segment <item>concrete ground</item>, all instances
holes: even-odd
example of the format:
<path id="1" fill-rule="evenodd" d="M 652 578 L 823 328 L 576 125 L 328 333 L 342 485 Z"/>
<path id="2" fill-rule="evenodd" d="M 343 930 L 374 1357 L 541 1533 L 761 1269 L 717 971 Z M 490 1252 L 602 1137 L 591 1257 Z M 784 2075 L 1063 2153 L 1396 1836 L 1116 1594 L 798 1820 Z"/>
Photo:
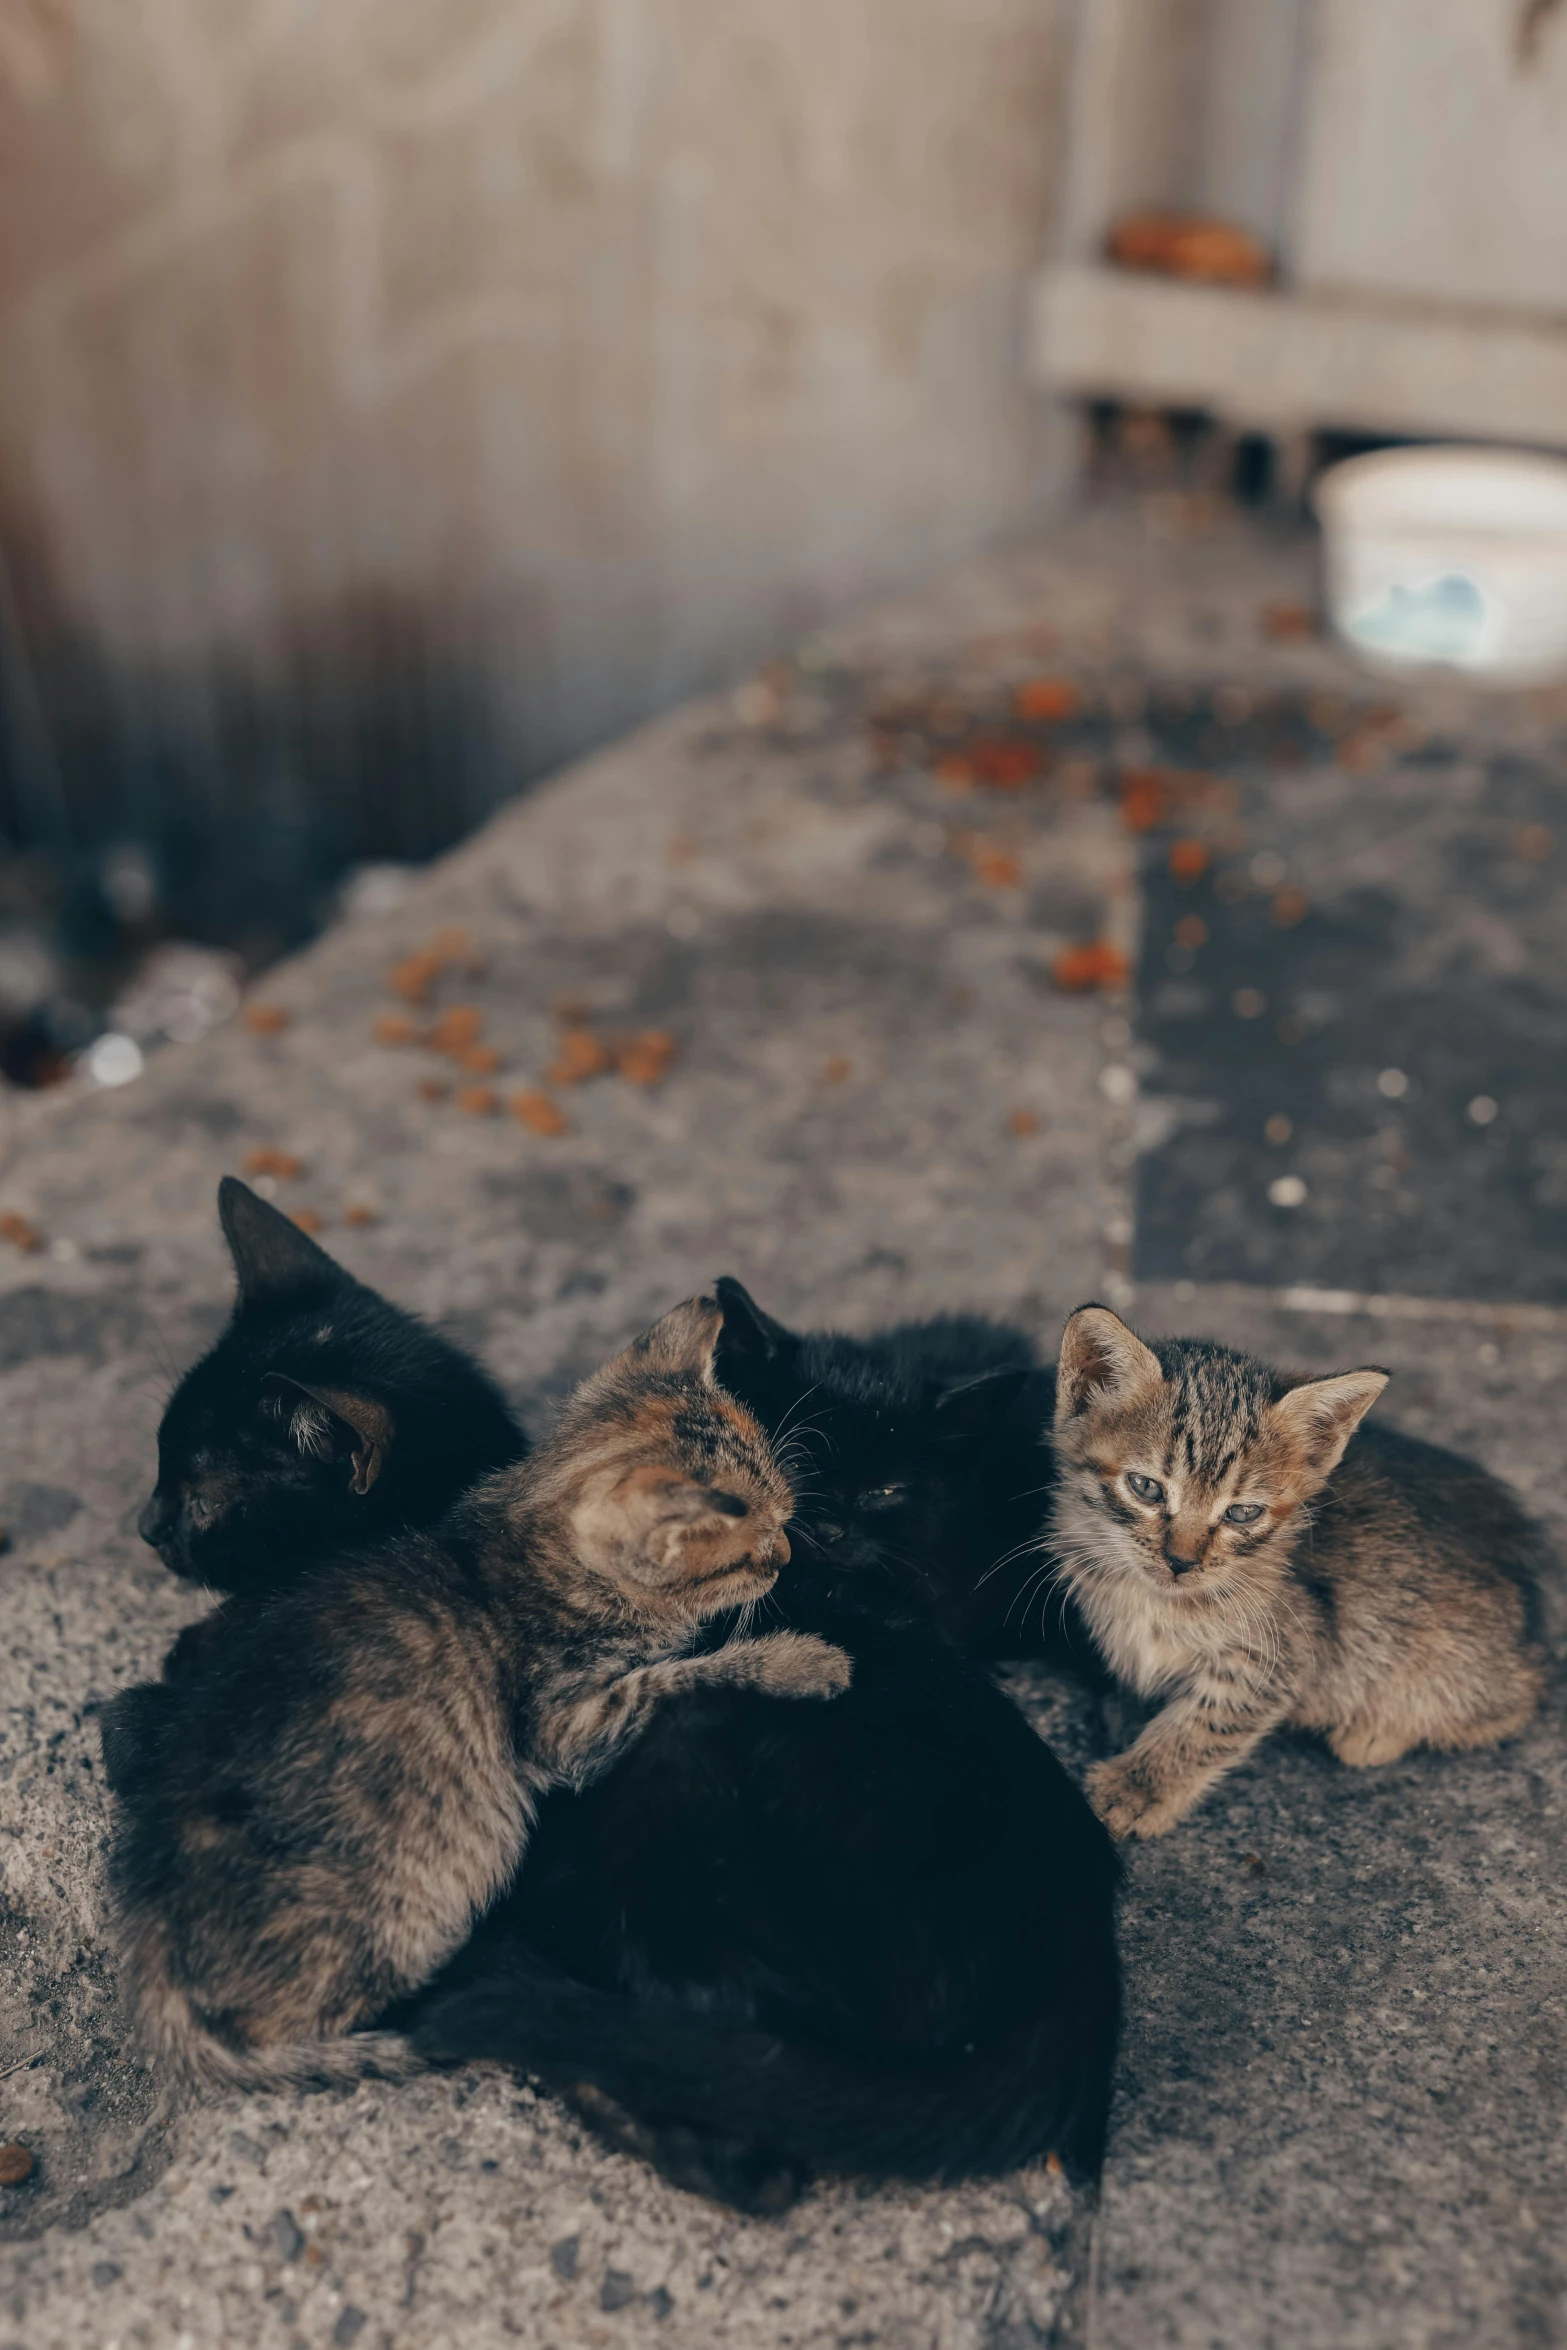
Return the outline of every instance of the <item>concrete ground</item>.
<path id="1" fill-rule="evenodd" d="M 1314 2349 L 1567 2341 L 1567 1885 L 1562 1669 L 1537 1724 L 1505 1753 L 1347 1773 L 1311 1742 L 1276 1739 L 1167 1842 L 1132 1851 L 1124 1923 L 1130 2018 L 1103 2194 L 1076 2196 L 1044 2169 L 953 2193 L 820 2187 L 782 2222 L 733 2219 L 598 2151 L 557 2108 L 495 2073 L 164 2112 L 125 2040 L 105 1917 L 106 1802 L 93 1712 L 197 1610 L 134 1538 L 162 1391 L 228 1305 L 212 1191 L 257 1148 L 304 1163 L 276 1189 L 356 1271 L 483 1348 L 530 1415 L 635 1327 L 726 1268 L 780 1315 L 867 1327 L 904 1313 L 970 1305 L 1024 1318 L 1050 1346 L 1066 1309 L 1097 1293 L 1153 1328 L 1201 1328 L 1309 1365 L 1391 1364 L 1388 1415 L 1486 1458 L 1560 1530 L 1567 1508 L 1556 1404 L 1567 1334 L 1552 1278 L 1553 1090 L 1532 1078 L 1529 1148 L 1502 1156 L 1517 1259 L 1479 1250 L 1480 1287 L 1452 1273 L 1453 1249 L 1489 1222 L 1492 1174 L 1418 1103 L 1376 1088 L 1393 1052 L 1357 1013 L 1462 976 L 1464 867 L 1445 864 L 1447 960 L 1394 923 L 1341 1029 L 1306 1005 L 1315 1077 L 1290 1083 L 1294 1138 L 1267 1157 L 1250 1129 L 1272 1058 L 1229 1050 L 1250 933 L 1224 929 L 1234 908 L 1309 871 L 1311 903 L 1272 924 L 1306 938 L 1358 884 L 1353 844 L 1398 799 L 1404 843 L 1453 839 L 1453 788 L 1417 788 L 1438 739 L 1482 782 L 1529 764 L 1530 896 L 1512 968 L 1554 1005 L 1564 950 L 1546 801 L 1561 712 L 1541 697 L 1484 707 L 1445 694 L 1363 721 L 1374 694 L 1279 610 L 1309 593 L 1308 554 L 1169 504 L 1092 515 L 817 644 L 727 699 L 692 705 L 504 815 L 385 914 L 342 925 L 264 989 L 290 1024 L 167 1050 L 124 1092 L 0 1110 L 0 1209 L 31 1220 L 43 1246 L 0 1249 L 3 1792 L 0 2135 L 35 2152 L 33 2177 L 1 2192 L 0 2350 L 231 2345 L 642 2345 Z M 504 1059 L 497 1112 L 420 1092 L 451 1066 L 372 1037 L 394 961 L 455 923 L 484 959 L 444 997 L 478 1003 Z M 557 1090 L 570 1130 L 536 1133 L 504 1107 L 548 1067 L 562 998 L 677 1046 L 665 1081 Z M 1013 689 L 1040 676 L 1078 680 L 1080 710 L 1022 735 L 1062 743 L 1044 776 L 990 791 L 1018 767 Z M 1077 1767 L 1112 1728 L 1078 1692 L 1030 1669 L 1014 1686 Z M 1064 995 L 1049 976 L 1061 949 L 1096 938 L 1141 961 L 1129 991 Z M 1116 778 L 1171 763 L 1171 729 L 1197 727 L 1176 764 L 1220 777 L 1123 820 Z M 1270 695 L 1299 740 L 1225 745 L 1241 692 Z M 1483 1032 L 1442 1080 L 1456 1103 L 1486 1093 Z M 1202 954 L 1172 927 L 1194 915 L 1230 961 L 1204 998 Z M 1292 988 L 1258 915 L 1256 995 Z M 1443 1268 L 1429 1276 L 1418 1240 L 1426 1163 Z M 1395 1286 L 1355 1238 L 1366 1216 L 1387 1225 Z M 1189 837 L 1190 891 L 1171 897 L 1169 847 Z M 1279 1166 L 1301 1174 L 1295 1210 L 1265 1199 Z M 1235 1143 L 1210 1179 L 1190 1136 Z M 1491 953 L 1510 917 L 1485 900 Z"/>

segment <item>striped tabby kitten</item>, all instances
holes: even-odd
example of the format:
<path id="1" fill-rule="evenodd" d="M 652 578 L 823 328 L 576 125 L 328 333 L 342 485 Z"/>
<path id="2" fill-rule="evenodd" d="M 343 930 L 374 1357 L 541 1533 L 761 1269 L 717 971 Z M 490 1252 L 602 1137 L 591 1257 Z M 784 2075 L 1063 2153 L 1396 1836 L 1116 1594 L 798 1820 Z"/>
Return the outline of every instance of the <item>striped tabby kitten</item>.
<path id="1" fill-rule="evenodd" d="M 1346 1447 L 1388 1377 L 1374 1368 L 1303 1382 L 1208 1340 L 1167 1340 L 1145 1345 L 1108 1309 L 1088 1305 L 1070 1317 L 1060 1350 L 1055 1433 L 1059 1479 L 1050 1532 L 1064 1576 L 1110 1669 L 1142 1695 L 1169 1699 L 1129 1750 L 1090 1772 L 1090 1799 L 1116 1835 L 1161 1836 L 1276 1726 L 1322 1731 L 1338 1760 L 1357 1767 L 1393 1761 L 1421 1744 L 1451 1751 L 1491 1744 L 1523 1728 L 1538 1702 L 1542 1664 L 1529 1636 L 1537 1535 L 1503 1488 L 1476 1465 L 1392 1431 L 1369 1429 L 1346 1459 Z"/>
<path id="2" fill-rule="evenodd" d="M 606 1768 L 671 1696 L 723 1686 L 783 1697 L 836 1697 L 851 1681 L 849 1657 L 820 1637 L 784 1630 L 689 1654 L 702 1621 L 765 1594 L 787 1558 L 792 1495 L 759 1424 L 714 1382 L 722 1308 L 699 1298 L 673 1311 L 575 1392 L 551 1437 L 526 1460 L 482 1482 L 430 1533 L 401 1535 L 275 1592 L 230 1599 L 169 1693 L 167 1715 L 121 1788 L 126 1822 L 115 1860 L 133 2002 L 150 2047 L 190 2075 L 237 2087 L 343 2077 L 404 2060 L 403 2044 L 379 2034 L 341 2039 L 434 1974 L 522 1859 L 538 1797 L 551 1785 L 583 1786 Z"/>

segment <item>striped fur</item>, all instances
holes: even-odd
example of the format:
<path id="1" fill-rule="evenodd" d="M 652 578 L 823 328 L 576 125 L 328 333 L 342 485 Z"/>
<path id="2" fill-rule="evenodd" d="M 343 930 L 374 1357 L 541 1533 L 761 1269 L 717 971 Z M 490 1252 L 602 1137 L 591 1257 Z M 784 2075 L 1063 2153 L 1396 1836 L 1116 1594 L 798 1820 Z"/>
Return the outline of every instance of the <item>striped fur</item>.
<path id="1" fill-rule="evenodd" d="M 1129 1751 L 1094 1767 L 1089 1795 L 1115 1834 L 1162 1835 L 1275 1727 L 1290 1724 L 1322 1732 L 1339 1760 L 1357 1767 L 1390 1761 L 1421 1745 L 1450 1750 L 1488 1745 L 1521 1729 L 1537 1705 L 1542 1667 L 1530 1633 L 1539 1537 L 1502 1487 L 1474 1464 L 1391 1431 L 1370 1428 L 1345 1452 L 1388 1375 L 1376 1368 L 1302 1381 L 1212 1341 L 1178 1339 L 1145 1344 L 1107 1308 L 1086 1306 L 1071 1317 L 1062 1340 L 1055 1435 L 1059 1479 L 1050 1528 L 1063 1575 L 1109 1668 L 1142 1696 L 1167 1701 Z"/>

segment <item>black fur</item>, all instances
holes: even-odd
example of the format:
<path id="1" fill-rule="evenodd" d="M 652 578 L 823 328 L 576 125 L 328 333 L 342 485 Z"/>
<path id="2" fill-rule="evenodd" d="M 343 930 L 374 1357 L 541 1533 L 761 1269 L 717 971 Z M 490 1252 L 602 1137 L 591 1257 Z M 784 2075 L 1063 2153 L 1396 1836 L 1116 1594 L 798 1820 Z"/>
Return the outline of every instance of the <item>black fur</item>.
<path id="1" fill-rule="evenodd" d="M 287 1218 L 232 1177 L 219 1188 L 219 1212 L 240 1283 L 231 1322 L 212 1349 L 183 1375 L 159 1426 L 159 1480 L 139 1519 L 139 1529 L 175 1574 L 225 1592 L 271 1589 L 346 1545 L 433 1523 L 478 1477 L 524 1456 L 527 1442 L 494 1382 L 468 1355 L 352 1277 Z M 354 1465 L 365 1445 L 350 1421 L 311 1400 L 322 1390 L 358 1398 L 384 1417 L 390 1431 L 369 1483 Z"/>
<path id="2" fill-rule="evenodd" d="M 159 1480 L 137 1523 L 172 1572 L 216 1591 L 255 1598 L 289 1586 L 339 1551 L 401 1531 L 432 1526 L 479 1478 L 526 1455 L 527 1441 L 490 1376 L 466 1353 L 350 1275 L 285 1216 L 230 1176 L 218 1186 L 219 1215 L 239 1281 L 233 1316 L 218 1342 L 180 1379 L 159 1426 Z M 171 1688 L 222 1634 L 223 1610 L 185 1630 L 165 1661 L 162 1680 L 123 1690 L 104 1709 L 100 1723 L 107 1781 L 120 1794 L 129 1795 L 172 1737 Z M 338 1414 L 315 1403 L 310 1390 L 338 1392 L 382 1415 L 389 1432 L 366 1490 L 354 1460 L 364 1438 Z M 293 1431 L 303 1406 L 312 1443 L 303 1450 Z"/>
<path id="3" fill-rule="evenodd" d="M 1041 1455 L 1006 1432 L 1030 1373 L 1018 1335 L 973 1321 L 916 1325 L 867 1342 L 783 1332 L 728 1281 L 718 1372 L 786 1446 L 797 1436 L 794 1557 L 767 1605 L 773 1618 L 832 1639 L 854 1657 L 854 1685 L 833 1707 L 804 1711 L 719 1693 L 669 1707 L 630 1756 L 583 1796 L 547 1799 L 522 1878 L 414 2016 L 415 2041 L 429 2054 L 511 2060 L 576 2095 L 590 2117 L 688 2182 L 739 2200 L 777 2200 L 779 2179 L 815 2168 L 939 2179 L 999 2169 L 1053 2149 L 1079 2175 L 1097 2170 L 1118 2020 L 1114 1852 L 1082 1796 L 1012 1704 L 946 1635 L 957 1626 L 984 1645 L 995 1628 L 974 1590 L 1016 1505 L 1024 1528 L 1038 1524 Z"/>

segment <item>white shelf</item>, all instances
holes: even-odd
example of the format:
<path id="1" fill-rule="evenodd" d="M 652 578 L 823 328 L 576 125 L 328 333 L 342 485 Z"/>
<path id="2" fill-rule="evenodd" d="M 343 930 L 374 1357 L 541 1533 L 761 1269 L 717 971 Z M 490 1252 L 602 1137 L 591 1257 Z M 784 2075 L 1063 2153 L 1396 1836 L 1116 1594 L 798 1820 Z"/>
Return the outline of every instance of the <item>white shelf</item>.
<path id="1" fill-rule="evenodd" d="M 1466 314 L 1304 294 L 1242 292 L 1174 282 L 1092 265 L 1064 263 L 1044 269 L 1035 284 L 1030 334 L 1032 379 L 1054 394 L 1203 409 L 1240 428 L 1280 434 L 1316 428 L 1416 436 L 1457 436 L 1567 447 L 1567 327 L 1525 324 L 1492 314 Z"/>

